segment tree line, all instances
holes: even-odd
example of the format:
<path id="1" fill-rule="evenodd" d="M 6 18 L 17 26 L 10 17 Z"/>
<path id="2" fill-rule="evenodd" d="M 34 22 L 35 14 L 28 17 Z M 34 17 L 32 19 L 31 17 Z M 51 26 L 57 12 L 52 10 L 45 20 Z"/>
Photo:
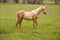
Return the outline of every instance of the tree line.
<path id="1" fill-rule="evenodd" d="M 0 3 L 18 3 L 29 4 L 42 4 L 44 2 L 42 1 L 46 1 L 50 2 L 51 1 L 55 3 L 55 4 L 59 4 L 57 3 L 60 2 L 60 0 L 4 0 L 0 0 Z M 47 2 L 45 2 L 45 3 L 46 3 Z"/>

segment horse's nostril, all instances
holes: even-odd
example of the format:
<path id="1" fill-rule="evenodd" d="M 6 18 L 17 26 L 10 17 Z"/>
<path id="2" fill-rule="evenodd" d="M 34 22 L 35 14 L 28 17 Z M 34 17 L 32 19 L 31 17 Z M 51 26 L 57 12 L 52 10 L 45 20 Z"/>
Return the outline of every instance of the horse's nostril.
<path id="1" fill-rule="evenodd" d="M 46 15 L 46 12 L 43 13 Z"/>

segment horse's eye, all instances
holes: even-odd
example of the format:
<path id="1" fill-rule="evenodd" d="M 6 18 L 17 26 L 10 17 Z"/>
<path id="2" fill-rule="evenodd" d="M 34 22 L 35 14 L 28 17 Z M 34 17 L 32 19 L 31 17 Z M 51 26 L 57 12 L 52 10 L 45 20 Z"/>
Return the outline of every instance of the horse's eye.
<path id="1" fill-rule="evenodd" d="M 42 10 L 44 10 L 43 8 Z"/>

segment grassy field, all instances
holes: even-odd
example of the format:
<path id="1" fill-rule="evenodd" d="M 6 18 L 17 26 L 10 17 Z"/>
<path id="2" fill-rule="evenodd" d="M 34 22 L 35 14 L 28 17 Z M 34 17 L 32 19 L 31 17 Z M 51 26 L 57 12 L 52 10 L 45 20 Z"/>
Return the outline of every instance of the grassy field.
<path id="1" fill-rule="evenodd" d="M 32 26 L 32 21 L 23 20 L 22 25 L 23 30 L 20 30 L 20 28 L 17 30 L 19 30 L 17 33 L 15 25 L 16 23 L 16 12 L 22 9 L 24 10 L 28 10 L 29 11 L 33 9 L 35 9 L 41 5 L 33 4 L 0 4 L 0 40 L 60 40 L 60 5 L 46 5 L 47 15 L 45 15 L 42 13 L 39 15 L 38 20 L 38 25 L 37 29 L 34 30 Z"/>

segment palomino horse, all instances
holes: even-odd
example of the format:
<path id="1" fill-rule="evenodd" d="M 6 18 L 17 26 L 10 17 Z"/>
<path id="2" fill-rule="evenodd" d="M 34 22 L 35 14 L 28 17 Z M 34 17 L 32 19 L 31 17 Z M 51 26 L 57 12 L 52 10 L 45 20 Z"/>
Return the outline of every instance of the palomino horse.
<path id="1" fill-rule="evenodd" d="M 39 16 L 40 12 L 44 12 L 42 13 L 46 14 L 45 7 L 46 6 L 41 5 L 43 6 L 41 6 L 38 8 L 34 10 L 30 11 L 26 11 L 22 10 L 18 11 L 16 15 L 17 15 L 17 21 L 16 26 L 17 28 L 19 24 L 21 29 L 21 24 L 23 19 L 28 20 L 32 20 L 33 22 L 33 28 L 37 28 L 35 27 L 39 24 L 37 22 L 38 14 Z"/>

